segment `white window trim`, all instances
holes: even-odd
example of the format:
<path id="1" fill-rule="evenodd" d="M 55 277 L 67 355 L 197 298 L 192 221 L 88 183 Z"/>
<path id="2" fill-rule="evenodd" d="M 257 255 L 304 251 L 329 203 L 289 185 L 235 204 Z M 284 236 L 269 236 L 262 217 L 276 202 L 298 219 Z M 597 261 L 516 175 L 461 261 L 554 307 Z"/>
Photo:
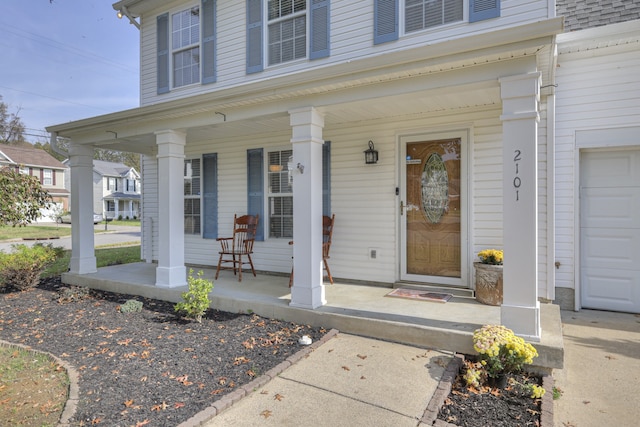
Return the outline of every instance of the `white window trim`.
<path id="1" fill-rule="evenodd" d="M 52 186 L 53 184 L 53 173 L 54 173 L 52 169 L 43 169 L 43 176 L 42 181 L 43 185 Z"/>
<path id="2" fill-rule="evenodd" d="M 275 152 L 291 151 L 292 156 L 293 154 L 293 148 L 290 144 L 289 146 L 284 145 L 282 146 L 276 146 L 268 148 L 264 148 L 264 181 L 264 201 L 265 205 L 264 209 L 265 217 L 263 222 L 265 227 L 264 230 L 265 240 L 270 239 L 280 240 L 284 239 L 291 240 L 293 236 L 285 236 L 277 237 L 271 236 L 271 228 L 270 224 L 271 220 L 271 214 L 270 201 L 271 197 L 290 197 L 293 204 L 293 189 L 291 193 L 273 193 L 270 191 L 269 170 L 269 154 Z"/>
<path id="3" fill-rule="evenodd" d="M 400 37 L 408 37 L 438 32 L 456 27 L 460 27 L 469 23 L 469 0 L 463 0 L 463 10 L 462 19 L 459 21 L 449 23 L 410 32 L 406 32 L 405 23 L 406 0 L 400 0 L 398 15 L 400 31 L 399 33 Z"/>
<path id="4" fill-rule="evenodd" d="M 168 17 L 169 51 L 169 69 L 170 77 L 169 85 L 172 90 L 178 90 L 198 85 L 200 85 L 202 80 L 202 31 L 201 6 L 199 2 L 185 8 L 184 6 L 170 11 Z M 199 11 L 199 25 L 198 42 L 190 45 L 174 49 L 173 44 L 173 15 L 197 8 Z M 189 50 L 198 47 L 200 59 L 198 66 L 198 81 L 184 85 L 176 86 L 175 81 L 174 54 Z"/>
<path id="5" fill-rule="evenodd" d="M 310 0 L 306 0 L 306 9 L 302 12 L 294 12 L 292 14 L 270 20 L 268 14 L 268 0 L 263 2 L 263 39 L 263 64 L 265 64 L 265 68 L 275 68 L 284 66 L 288 66 L 292 64 L 304 62 L 308 60 L 310 54 L 309 50 L 310 30 L 310 19 L 311 11 L 310 9 L 312 5 Z M 305 30 L 305 56 L 303 57 L 281 62 L 274 64 L 269 64 L 269 23 L 282 22 L 304 14 L 306 19 Z"/>
<path id="6" fill-rule="evenodd" d="M 202 194 L 202 184 L 203 162 L 202 156 L 196 156 L 192 157 L 185 157 L 183 162 L 183 166 L 187 161 L 191 161 L 198 160 L 200 163 L 200 171 L 198 176 L 200 188 L 199 194 L 195 195 L 188 195 L 184 194 L 184 187 L 183 190 L 183 198 L 186 200 L 195 200 L 195 199 L 199 200 L 199 209 L 200 213 L 196 216 L 200 217 L 199 228 L 198 232 L 190 233 L 186 233 L 184 230 L 184 223 L 183 226 L 183 233 L 187 236 L 202 236 L 203 231 L 203 227 L 202 220 L 203 214 L 202 209 L 203 205 Z M 188 214 L 185 211 L 183 214 L 183 223 L 186 219 Z M 189 217 L 194 217 L 197 215 L 191 214 L 189 214 Z M 183 179 L 187 178 L 183 175 Z"/>

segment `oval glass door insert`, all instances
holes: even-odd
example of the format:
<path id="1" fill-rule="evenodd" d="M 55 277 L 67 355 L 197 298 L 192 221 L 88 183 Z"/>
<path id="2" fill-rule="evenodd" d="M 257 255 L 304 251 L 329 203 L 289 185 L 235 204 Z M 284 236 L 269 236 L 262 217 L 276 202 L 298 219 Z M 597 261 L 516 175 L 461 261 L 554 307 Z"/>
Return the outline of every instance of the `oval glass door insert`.
<path id="1" fill-rule="evenodd" d="M 441 218 L 448 209 L 449 198 L 448 195 L 448 174 L 442 157 L 436 153 L 432 153 L 427 160 L 424 167 L 422 175 L 422 206 L 426 216 L 430 222 L 435 224 L 440 222 Z"/>

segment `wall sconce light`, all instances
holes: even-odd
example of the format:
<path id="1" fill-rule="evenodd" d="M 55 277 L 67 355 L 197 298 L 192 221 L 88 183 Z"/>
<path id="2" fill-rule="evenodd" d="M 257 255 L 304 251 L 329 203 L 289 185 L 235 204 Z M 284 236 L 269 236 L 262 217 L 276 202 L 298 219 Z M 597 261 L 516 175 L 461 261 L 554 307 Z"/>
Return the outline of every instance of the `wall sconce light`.
<path id="1" fill-rule="evenodd" d="M 365 157 L 365 163 L 368 164 L 376 164 L 378 160 L 378 151 L 374 149 L 374 143 L 370 140 L 368 143 L 369 147 L 368 149 L 364 151 Z"/>
<path id="2" fill-rule="evenodd" d="M 120 9 L 117 13 L 117 16 L 120 20 L 123 16 L 123 13 Z"/>

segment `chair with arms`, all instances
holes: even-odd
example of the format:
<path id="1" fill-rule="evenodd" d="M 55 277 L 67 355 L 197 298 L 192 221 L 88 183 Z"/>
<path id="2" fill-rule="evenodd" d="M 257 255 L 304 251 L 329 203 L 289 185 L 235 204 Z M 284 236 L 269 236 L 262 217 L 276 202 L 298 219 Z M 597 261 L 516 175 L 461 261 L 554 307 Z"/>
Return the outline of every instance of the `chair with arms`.
<path id="1" fill-rule="evenodd" d="M 324 269 L 326 270 L 328 278 L 331 284 L 334 283 L 329 267 L 327 260 L 330 258 L 330 251 L 332 239 L 332 235 L 334 226 L 335 215 L 333 213 L 331 217 L 324 215 L 322 221 L 322 236 L 323 240 L 322 247 L 322 256 Z M 290 275 L 289 286 L 290 288 L 293 283 L 293 267 Z M 294 241 L 290 241 L 289 244 L 292 245 Z"/>
<path id="2" fill-rule="evenodd" d="M 220 238 L 215 239 L 221 244 L 220 255 L 215 278 L 217 281 L 220 270 L 227 269 L 234 271 L 234 275 L 237 273 L 241 282 L 242 278 L 242 268 L 244 264 L 249 264 L 255 278 L 256 274 L 251 256 L 259 220 L 259 215 L 245 215 L 238 217 L 234 214 L 234 220 L 233 233 L 232 237 Z"/>

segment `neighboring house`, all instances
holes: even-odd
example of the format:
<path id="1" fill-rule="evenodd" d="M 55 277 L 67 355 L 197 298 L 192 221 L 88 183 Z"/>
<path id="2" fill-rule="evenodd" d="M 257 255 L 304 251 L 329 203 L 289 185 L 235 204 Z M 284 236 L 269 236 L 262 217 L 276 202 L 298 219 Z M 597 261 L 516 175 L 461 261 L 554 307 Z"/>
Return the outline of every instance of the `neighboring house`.
<path id="1" fill-rule="evenodd" d="M 57 214 L 69 209 L 69 191 L 65 186 L 65 177 L 68 173 L 68 167 L 56 159 L 44 150 L 26 146 L 3 145 L 0 145 L 0 167 L 8 166 L 13 167 L 21 173 L 28 175 L 35 176 L 39 181 L 44 189 L 50 194 L 55 205 L 41 209 L 41 217 L 36 221 L 43 222 L 55 222 Z"/>
<path id="2" fill-rule="evenodd" d="M 133 168 L 120 163 L 116 163 L 97 160 L 93 160 L 94 204 L 94 209 L 96 213 L 102 213 L 104 218 L 111 219 L 137 219 L 140 214 L 140 203 L 141 185 L 139 173 Z"/>
<path id="3" fill-rule="evenodd" d="M 253 260 L 257 270 L 287 274 L 291 269 L 292 250 L 296 274 L 291 294 L 291 306 L 314 309 L 325 303 L 321 264 L 321 215 L 336 213 L 331 262 L 333 276 L 347 281 L 385 284 L 407 282 L 474 288 L 473 263 L 482 248 L 504 248 L 504 293 L 500 322 L 533 341 L 540 338 L 540 302 L 556 299 L 556 273 L 565 289 L 574 286 L 563 261 L 573 257 L 558 231 L 575 225 L 576 216 L 560 210 L 575 183 L 559 165 L 578 161 L 569 141 L 561 153 L 554 148 L 564 100 L 573 99 L 584 112 L 592 101 L 559 64 L 557 35 L 563 32 L 563 19 L 549 0 L 333 0 L 161 1 L 151 0 L 122 0 L 113 6 L 141 29 L 141 108 L 49 127 L 54 143 L 58 136 L 71 139 L 71 164 L 81 211 L 90 209 L 89 169 L 94 147 L 142 153 L 142 255 L 149 262 L 157 262 L 156 286 L 173 287 L 185 285 L 186 264 L 214 265 L 218 248 L 215 238 L 230 234 L 234 214 L 260 214 L 260 224 Z M 83 275 L 96 270 L 92 243 L 77 230 L 70 272 Z M 622 54 L 618 67 L 632 67 L 637 58 L 638 30 Z M 630 96 L 616 116 L 629 111 L 624 123 L 639 122 L 637 97 Z M 611 124 L 586 117 L 581 127 L 606 128 Z M 376 149 L 377 162 L 366 163 L 363 150 Z M 604 80 L 598 80 L 598 93 L 609 93 Z M 635 0 L 627 9 L 638 10 Z"/>

